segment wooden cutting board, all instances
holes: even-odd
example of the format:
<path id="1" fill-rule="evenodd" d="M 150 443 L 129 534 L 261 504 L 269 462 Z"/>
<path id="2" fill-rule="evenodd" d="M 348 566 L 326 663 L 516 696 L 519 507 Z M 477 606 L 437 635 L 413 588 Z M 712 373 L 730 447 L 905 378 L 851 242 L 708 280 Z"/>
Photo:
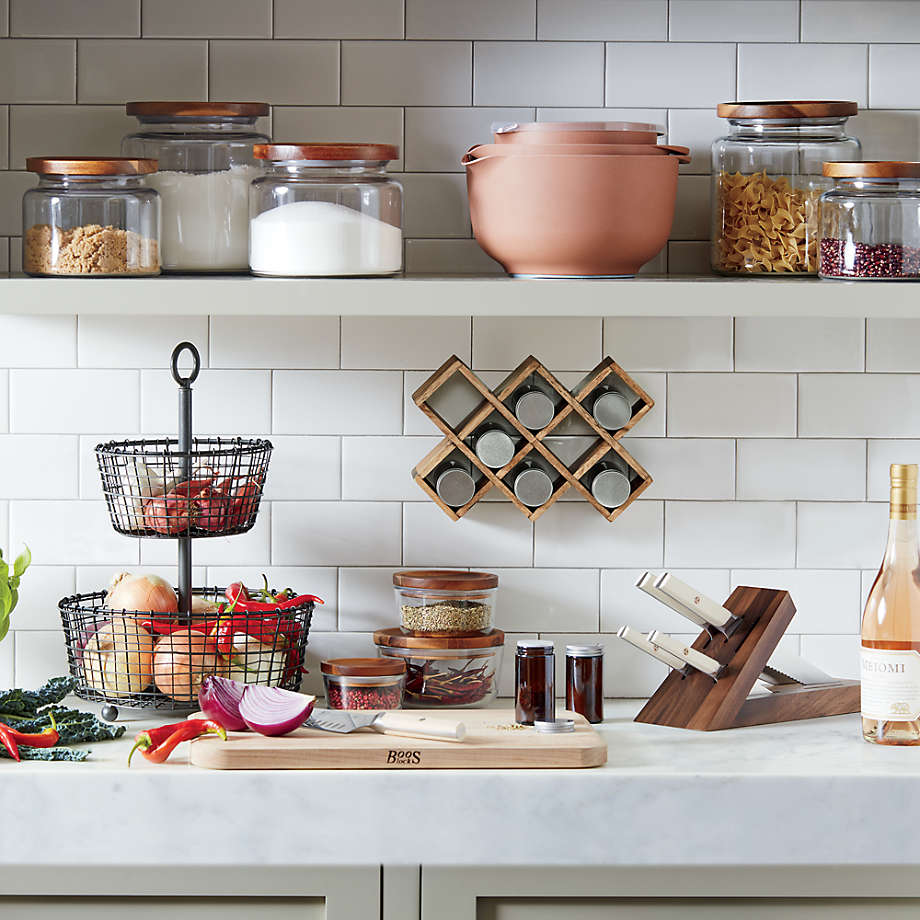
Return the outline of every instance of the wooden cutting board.
<path id="1" fill-rule="evenodd" d="M 230 732 L 227 743 L 208 737 L 193 741 L 190 746 L 190 764 L 211 769 L 349 769 L 580 768 L 600 766 L 607 761 L 607 744 L 582 716 L 565 713 L 575 719 L 575 732 L 552 734 L 537 733 L 532 727 L 515 726 L 513 710 L 466 710 L 438 710 L 437 715 L 464 722 L 468 731 L 464 742 L 433 741 L 381 734 L 366 728 L 346 735 L 302 727 L 288 736 L 272 738 L 249 732 Z M 433 717 L 433 710 L 416 710 L 415 713 Z"/>

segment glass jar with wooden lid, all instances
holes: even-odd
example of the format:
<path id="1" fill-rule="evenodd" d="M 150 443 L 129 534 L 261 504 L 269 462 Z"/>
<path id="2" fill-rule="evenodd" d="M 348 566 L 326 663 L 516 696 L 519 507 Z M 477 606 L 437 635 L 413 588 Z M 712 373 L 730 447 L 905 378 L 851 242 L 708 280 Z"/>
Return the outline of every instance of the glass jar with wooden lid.
<path id="1" fill-rule="evenodd" d="M 323 675 L 328 707 L 334 709 L 390 710 L 402 708 L 404 690 L 406 678 L 406 666 L 402 660 L 386 660 L 378 658 L 341 658 L 321 661 L 321 671 Z"/>
<path id="2" fill-rule="evenodd" d="M 711 261 L 713 270 L 726 275 L 791 274 L 815 274 L 818 267 L 818 199 L 831 183 L 822 173 L 822 164 L 827 160 L 841 161 L 858 160 L 861 150 L 859 141 L 845 133 L 847 118 L 858 113 L 857 103 L 849 101 L 766 101 L 719 103 L 716 114 L 730 122 L 729 134 L 715 140 L 712 146 L 712 210 Z"/>
<path id="3" fill-rule="evenodd" d="M 498 583 L 498 576 L 490 573 L 458 570 L 419 570 L 397 572 L 392 576 L 400 618 L 401 629 L 406 635 L 423 636 L 471 636 L 484 635 L 492 631 Z"/>
<path id="4" fill-rule="evenodd" d="M 30 275 L 103 276 L 130 276 L 157 275 L 160 271 L 159 240 L 160 200 L 158 193 L 144 185 L 143 179 L 157 169 L 157 160 L 145 158 L 79 156 L 75 157 L 29 157 L 25 167 L 39 176 L 38 186 L 26 191 L 23 197 L 23 270 Z"/>

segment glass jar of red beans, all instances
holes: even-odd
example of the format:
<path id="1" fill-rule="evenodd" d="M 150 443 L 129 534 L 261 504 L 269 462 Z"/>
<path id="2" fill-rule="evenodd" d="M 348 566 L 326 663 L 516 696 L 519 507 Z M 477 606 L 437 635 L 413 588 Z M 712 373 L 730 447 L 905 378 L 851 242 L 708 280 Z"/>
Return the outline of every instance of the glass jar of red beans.
<path id="1" fill-rule="evenodd" d="M 389 710 L 402 708 L 406 674 L 405 662 L 400 659 L 354 658 L 343 658 L 322 661 L 321 666 L 325 686 L 328 709 Z"/>
<path id="2" fill-rule="evenodd" d="M 821 196 L 820 210 L 819 276 L 823 278 L 855 280 L 910 280 L 920 278 L 920 162 L 886 161 L 862 161 L 858 162 L 826 162 L 823 167 L 825 175 L 835 180 L 835 187 Z"/>

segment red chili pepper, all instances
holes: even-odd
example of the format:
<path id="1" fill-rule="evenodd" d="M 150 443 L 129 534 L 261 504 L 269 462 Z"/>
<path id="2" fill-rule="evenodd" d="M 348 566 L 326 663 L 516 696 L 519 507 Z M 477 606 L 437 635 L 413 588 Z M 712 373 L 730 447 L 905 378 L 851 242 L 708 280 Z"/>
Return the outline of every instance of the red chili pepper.
<path id="1" fill-rule="evenodd" d="M 2 728 L 6 730 L 17 745 L 22 745 L 41 748 L 53 747 L 59 740 L 59 734 L 53 712 L 48 712 L 52 725 L 39 733 L 23 733 L 1 723 Z"/>
<path id="2" fill-rule="evenodd" d="M 225 590 L 225 595 L 233 607 L 241 602 L 249 600 L 250 596 L 246 587 L 240 582 L 234 582 Z"/>
<path id="3" fill-rule="evenodd" d="M 286 611 L 311 601 L 321 604 L 325 604 L 323 600 L 313 595 L 301 595 L 289 598 L 282 601 L 265 602 L 241 599 L 233 606 L 233 612 L 259 612 Z"/>
<path id="4" fill-rule="evenodd" d="M 0 723 L 0 740 L 11 756 L 17 762 L 21 761 L 21 757 L 19 752 L 18 745 L 12 734 L 12 732 L 7 726 Z"/>
<path id="5" fill-rule="evenodd" d="M 226 656 L 233 654 L 233 636 L 242 633 L 266 645 L 274 647 L 279 633 L 287 639 L 287 635 L 279 617 L 262 617 L 248 616 L 241 614 L 234 614 L 218 621 L 217 627 L 214 635 L 217 645 L 217 649 L 220 654 Z"/>
<path id="6" fill-rule="evenodd" d="M 227 741 L 226 730 L 214 720 L 190 719 L 183 722 L 171 724 L 139 733 L 136 737 L 134 746 L 129 754 L 128 763 L 129 767 L 135 750 L 140 750 L 145 759 L 153 763 L 163 763 L 179 743 L 208 734 L 215 734 Z"/>

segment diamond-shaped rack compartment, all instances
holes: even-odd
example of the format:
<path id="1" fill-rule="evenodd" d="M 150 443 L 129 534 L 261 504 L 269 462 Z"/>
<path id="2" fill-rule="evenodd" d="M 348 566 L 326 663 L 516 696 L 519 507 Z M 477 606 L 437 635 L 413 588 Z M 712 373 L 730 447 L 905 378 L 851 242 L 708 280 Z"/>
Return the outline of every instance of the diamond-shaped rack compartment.
<path id="1" fill-rule="evenodd" d="M 651 484 L 652 478 L 618 441 L 655 405 L 653 399 L 608 356 L 570 391 L 532 355 L 491 391 L 461 359 L 454 354 L 412 395 L 416 404 L 444 432 L 445 438 L 416 465 L 411 476 L 424 491 L 452 520 L 458 520 L 494 487 L 532 521 L 541 516 L 567 492 L 585 500 L 612 522 Z M 521 395 L 540 392 L 546 399 L 537 398 L 548 415 L 526 427 L 515 412 Z M 497 430 L 501 449 L 489 457 L 481 447 L 480 436 L 489 430 Z M 597 477 L 607 471 L 608 475 L 599 486 Z M 521 478 L 529 470 L 540 471 Z M 605 428 L 602 421 L 616 427 Z"/>

